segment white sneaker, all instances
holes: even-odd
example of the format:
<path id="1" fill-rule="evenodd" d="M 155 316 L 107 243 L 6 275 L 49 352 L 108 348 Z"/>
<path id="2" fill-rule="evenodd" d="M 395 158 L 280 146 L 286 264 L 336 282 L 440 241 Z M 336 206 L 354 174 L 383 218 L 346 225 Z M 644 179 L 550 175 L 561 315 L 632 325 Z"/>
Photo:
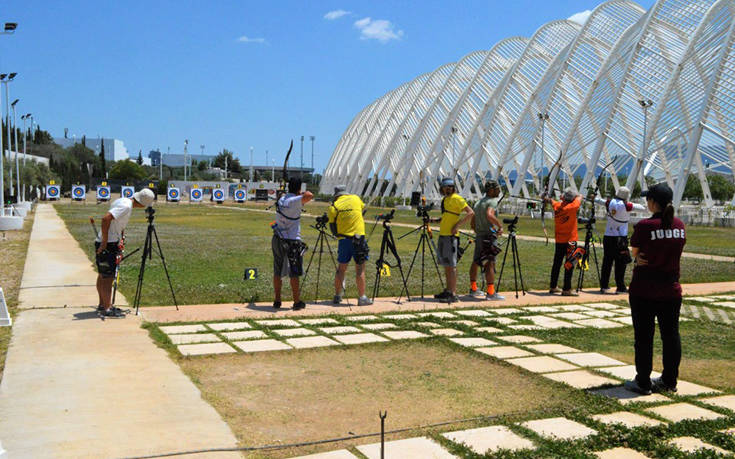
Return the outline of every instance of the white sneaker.
<path id="1" fill-rule="evenodd" d="M 358 298 L 358 306 L 363 306 L 372 305 L 373 303 L 373 301 L 369 298 L 366 296 L 362 296 Z"/>
<path id="2" fill-rule="evenodd" d="M 505 300 L 505 297 L 500 295 L 497 292 L 492 295 L 486 295 L 486 300 L 497 301 Z"/>

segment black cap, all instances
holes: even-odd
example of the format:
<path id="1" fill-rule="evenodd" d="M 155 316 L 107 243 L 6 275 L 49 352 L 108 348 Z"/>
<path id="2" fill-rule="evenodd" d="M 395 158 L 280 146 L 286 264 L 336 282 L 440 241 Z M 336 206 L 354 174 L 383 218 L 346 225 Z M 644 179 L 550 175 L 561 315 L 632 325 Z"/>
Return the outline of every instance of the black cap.
<path id="1" fill-rule="evenodd" d="M 485 183 L 484 188 L 485 192 L 487 192 L 493 189 L 499 189 L 500 187 L 499 183 L 495 180 L 490 179 L 492 180 L 489 180 Z"/>
<path id="2" fill-rule="evenodd" d="M 641 192 L 641 196 L 651 199 L 659 204 L 664 207 L 673 201 L 673 192 L 671 188 L 666 183 L 662 182 L 652 186 L 647 190 Z"/>

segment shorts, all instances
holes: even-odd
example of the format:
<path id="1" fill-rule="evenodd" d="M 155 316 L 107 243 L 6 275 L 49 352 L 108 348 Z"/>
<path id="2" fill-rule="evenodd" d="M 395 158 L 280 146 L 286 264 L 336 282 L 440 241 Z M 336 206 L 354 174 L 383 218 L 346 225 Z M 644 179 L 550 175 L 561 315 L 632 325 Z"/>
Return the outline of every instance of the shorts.
<path id="1" fill-rule="evenodd" d="M 492 245 L 498 238 L 492 234 L 476 234 L 475 245 L 473 259 L 474 263 L 481 266 L 489 262 L 494 264 L 495 260 L 495 255 L 492 254 Z"/>
<path id="2" fill-rule="evenodd" d="M 273 274 L 277 277 L 288 277 L 292 278 L 299 277 L 303 274 L 303 257 L 299 251 L 289 254 L 292 249 L 290 245 L 300 243 L 298 240 L 290 240 L 282 239 L 275 235 L 272 236 L 272 248 L 274 267 Z"/>
<path id="3" fill-rule="evenodd" d="M 367 244 L 364 235 L 356 239 L 353 237 L 346 237 L 338 241 L 338 254 L 337 261 L 341 264 L 346 264 L 354 259 L 355 263 L 359 265 L 365 263 L 369 258 Z"/>
<path id="4" fill-rule="evenodd" d="M 103 278 L 113 278 L 115 275 L 118 254 L 120 253 L 117 240 L 116 242 L 108 242 L 106 249 L 101 254 L 96 254 L 95 259 L 96 264 L 99 275 Z M 100 246 L 100 242 L 95 241 L 95 253 Z"/>
<path id="5" fill-rule="evenodd" d="M 456 267 L 458 261 L 459 243 L 459 238 L 454 236 L 439 236 L 437 247 L 437 260 L 439 265 L 446 267 Z"/>

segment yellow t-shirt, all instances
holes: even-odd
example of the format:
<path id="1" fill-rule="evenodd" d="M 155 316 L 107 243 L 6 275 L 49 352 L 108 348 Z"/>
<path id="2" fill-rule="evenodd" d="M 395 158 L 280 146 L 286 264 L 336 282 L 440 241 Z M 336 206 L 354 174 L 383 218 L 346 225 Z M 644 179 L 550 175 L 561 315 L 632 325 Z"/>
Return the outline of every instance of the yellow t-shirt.
<path id="1" fill-rule="evenodd" d="M 440 236 L 448 236 L 452 235 L 452 227 L 459 221 L 460 216 L 467 204 L 464 198 L 456 193 L 444 198 L 442 202 L 442 212 L 440 226 Z"/>
<path id="2" fill-rule="evenodd" d="M 363 210 L 365 205 L 357 195 L 341 195 L 328 209 L 328 218 L 329 223 L 336 223 L 339 238 L 350 237 L 356 235 L 360 236 L 365 235 L 365 228 L 363 216 Z"/>

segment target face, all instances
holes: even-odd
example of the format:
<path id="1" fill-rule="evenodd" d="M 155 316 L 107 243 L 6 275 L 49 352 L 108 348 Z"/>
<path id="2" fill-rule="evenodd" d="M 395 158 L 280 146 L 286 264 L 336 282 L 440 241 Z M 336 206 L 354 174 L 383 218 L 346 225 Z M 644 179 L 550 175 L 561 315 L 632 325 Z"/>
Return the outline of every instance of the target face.
<path id="1" fill-rule="evenodd" d="M 202 198 L 202 191 L 199 189 L 192 189 L 190 193 L 190 196 L 191 200 L 196 201 L 200 201 Z"/>
<path id="2" fill-rule="evenodd" d="M 134 188 L 132 187 L 131 187 L 126 186 L 122 187 L 122 196 L 126 198 L 132 198 L 134 193 Z"/>
<path id="3" fill-rule="evenodd" d="M 57 186 L 47 186 L 47 196 L 50 198 L 58 198 L 59 196 L 59 187 Z"/>
<path id="4" fill-rule="evenodd" d="M 170 200 L 178 200 L 180 195 L 179 189 L 175 188 L 172 188 L 168 190 L 168 196 Z"/>
<path id="5" fill-rule="evenodd" d="M 86 193 L 85 188 L 81 186 L 74 186 L 72 190 L 72 194 L 75 199 L 82 199 L 85 197 Z"/>
<path id="6" fill-rule="evenodd" d="M 108 187 L 101 187 L 97 189 L 97 194 L 98 198 L 105 199 L 109 198 L 110 194 L 110 191 Z"/>
<path id="7" fill-rule="evenodd" d="M 244 190 L 240 189 L 236 190 L 234 195 L 236 200 L 240 201 L 244 201 L 246 198 L 246 194 Z"/>
<path id="8" fill-rule="evenodd" d="M 213 191 L 213 195 L 214 199 L 219 201 L 224 200 L 224 192 L 221 190 L 218 189 Z"/>

